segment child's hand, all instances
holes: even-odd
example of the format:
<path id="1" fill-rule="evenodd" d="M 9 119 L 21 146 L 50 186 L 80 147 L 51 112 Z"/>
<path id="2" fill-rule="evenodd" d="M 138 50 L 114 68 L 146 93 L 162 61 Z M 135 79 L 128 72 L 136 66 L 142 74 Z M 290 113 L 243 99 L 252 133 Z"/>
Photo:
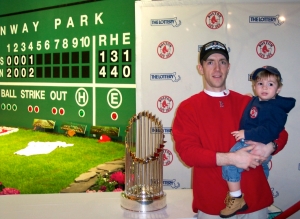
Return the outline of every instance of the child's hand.
<path id="1" fill-rule="evenodd" d="M 235 137 L 236 141 L 238 141 L 245 138 L 244 135 L 244 130 L 240 130 L 238 131 L 233 131 L 231 134 Z"/>

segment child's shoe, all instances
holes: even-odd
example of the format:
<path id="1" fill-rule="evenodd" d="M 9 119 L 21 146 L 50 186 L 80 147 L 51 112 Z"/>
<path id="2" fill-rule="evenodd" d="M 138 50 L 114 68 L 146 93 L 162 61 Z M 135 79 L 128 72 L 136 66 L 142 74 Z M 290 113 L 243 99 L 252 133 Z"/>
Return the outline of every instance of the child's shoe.
<path id="1" fill-rule="evenodd" d="M 248 208 L 248 207 L 244 199 L 244 195 L 243 193 L 241 198 L 239 198 L 231 197 L 229 193 L 228 192 L 224 202 L 226 205 L 226 209 L 225 207 L 222 211 L 221 209 L 220 216 L 222 218 L 227 218 L 231 217 L 237 213 L 237 212 L 247 210 Z"/>

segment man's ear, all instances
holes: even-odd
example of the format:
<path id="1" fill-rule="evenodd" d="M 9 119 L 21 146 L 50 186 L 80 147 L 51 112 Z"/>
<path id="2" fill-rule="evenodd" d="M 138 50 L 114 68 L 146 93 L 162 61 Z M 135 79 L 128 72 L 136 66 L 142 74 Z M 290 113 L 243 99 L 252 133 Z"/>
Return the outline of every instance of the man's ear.
<path id="1" fill-rule="evenodd" d="M 203 75 L 203 68 L 201 64 L 198 64 L 197 66 L 199 74 Z"/>

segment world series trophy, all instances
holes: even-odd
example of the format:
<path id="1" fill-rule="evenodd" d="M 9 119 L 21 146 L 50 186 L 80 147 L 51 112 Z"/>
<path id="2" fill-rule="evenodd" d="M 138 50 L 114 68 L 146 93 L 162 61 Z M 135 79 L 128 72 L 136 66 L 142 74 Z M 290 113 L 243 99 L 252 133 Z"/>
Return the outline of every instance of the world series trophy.
<path id="1" fill-rule="evenodd" d="M 121 206 L 125 209 L 138 212 L 149 212 L 159 210 L 166 207 L 166 195 L 163 190 L 163 158 L 162 153 L 165 141 L 164 140 L 163 127 L 160 120 L 159 122 L 155 116 L 148 112 L 143 111 L 132 117 L 129 121 L 126 131 L 125 144 L 126 148 L 125 159 L 125 189 L 121 196 Z"/>

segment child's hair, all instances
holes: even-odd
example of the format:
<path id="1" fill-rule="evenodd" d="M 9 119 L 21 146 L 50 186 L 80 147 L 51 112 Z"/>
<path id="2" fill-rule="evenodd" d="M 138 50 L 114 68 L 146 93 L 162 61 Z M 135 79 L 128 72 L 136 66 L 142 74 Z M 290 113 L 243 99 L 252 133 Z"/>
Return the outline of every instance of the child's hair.
<path id="1" fill-rule="evenodd" d="M 278 84 L 278 87 L 281 87 L 283 85 L 281 80 L 280 76 L 274 74 L 266 70 L 262 70 L 264 71 L 260 71 L 257 75 L 256 78 L 253 82 L 255 83 L 258 79 L 267 78 L 270 76 L 274 76 L 275 77 Z"/>

